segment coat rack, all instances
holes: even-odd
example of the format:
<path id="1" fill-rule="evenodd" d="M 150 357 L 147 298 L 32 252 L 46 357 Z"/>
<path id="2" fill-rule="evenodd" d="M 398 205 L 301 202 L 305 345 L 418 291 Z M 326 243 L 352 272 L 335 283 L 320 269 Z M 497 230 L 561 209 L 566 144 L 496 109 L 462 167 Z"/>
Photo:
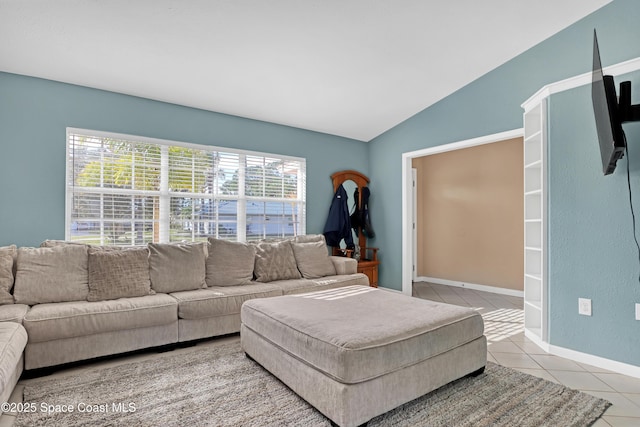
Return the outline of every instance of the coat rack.
<path id="1" fill-rule="evenodd" d="M 358 244 L 360 248 L 360 258 L 358 261 L 358 272 L 363 273 L 368 276 L 371 287 L 378 287 L 378 266 L 380 263 L 377 258 L 377 254 L 378 248 L 373 248 L 367 247 L 367 238 L 364 234 L 361 225 L 357 226 Z M 358 190 L 358 206 L 362 206 L 362 197 L 363 193 L 362 188 L 367 186 L 370 181 L 368 177 L 361 173 L 353 170 L 346 170 L 334 173 L 331 177 L 333 184 L 333 189 L 335 194 L 339 186 L 350 180 L 354 182 Z M 338 247 L 332 247 L 332 251 L 333 255 L 345 255 L 349 257 L 353 256 L 353 250 L 344 250 Z"/>

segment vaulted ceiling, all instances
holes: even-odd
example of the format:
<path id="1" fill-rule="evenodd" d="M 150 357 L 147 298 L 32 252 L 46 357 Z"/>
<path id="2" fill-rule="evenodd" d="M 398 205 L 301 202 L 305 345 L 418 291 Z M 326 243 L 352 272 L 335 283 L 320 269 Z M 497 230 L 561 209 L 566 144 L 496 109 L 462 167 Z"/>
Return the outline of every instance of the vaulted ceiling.
<path id="1" fill-rule="evenodd" d="M 0 70 L 65 82 L 368 141 L 611 1 L 605 0 L 149 0 L 0 0 Z"/>

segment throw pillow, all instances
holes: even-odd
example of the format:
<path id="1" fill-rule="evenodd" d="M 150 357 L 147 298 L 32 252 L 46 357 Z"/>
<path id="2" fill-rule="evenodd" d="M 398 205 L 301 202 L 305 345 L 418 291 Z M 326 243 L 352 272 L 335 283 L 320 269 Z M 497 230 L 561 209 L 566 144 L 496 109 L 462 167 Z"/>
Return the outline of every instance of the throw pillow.
<path id="1" fill-rule="evenodd" d="M 256 250 L 256 246 L 244 243 L 227 241 L 213 238 L 209 238 L 209 254 L 206 261 L 206 283 L 208 287 L 217 286 L 227 286 L 242 285 L 250 283 L 253 277 L 254 261 Z"/>
<path id="2" fill-rule="evenodd" d="M 151 288 L 149 269 L 149 251 L 146 247 L 130 249 L 114 250 L 103 250 L 91 247 L 88 252 L 89 290 L 87 301 L 98 301 L 149 295 L 155 293 Z"/>
<path id="3" fill-rule="evenodd" d="M 257 282 L 269 282 L 279 280 L 298 279 L 302 278 L 298 270 L 290 241 L 281 241 L 283 242 L 271 243 L 261 242 L 256 245 L 256 253 L 254 271 Z"/>
<path id="4" fill-rule="evenodd" d="M 305 243 L 292 243 L 292 246 L 298 268 L 304 278 L 311 279 L 336 275 L 336 269 L 328 254 L 326 244 L 322 241 Z"/>
<path id="5" fill-rule="evenodd" d="M 17 267 L 14 292 L 15 302 L 21 304 L 33 305 L 43 303 L 50 303 L 86 300 L 88 292 L 87 255 L 87 247 L 79 245 L 70 245 L 47 248 L 18 248 Z"/>
<path id="6" fill-rule="evenodd" d="M 193 290 L 206 287 L 205 279 L 206 269 L 207 243 L 181 244 L 165 244 L 149 243 L 149 271 L 152 289 L 157 292 L 166 293 L 189 290 Z"/>

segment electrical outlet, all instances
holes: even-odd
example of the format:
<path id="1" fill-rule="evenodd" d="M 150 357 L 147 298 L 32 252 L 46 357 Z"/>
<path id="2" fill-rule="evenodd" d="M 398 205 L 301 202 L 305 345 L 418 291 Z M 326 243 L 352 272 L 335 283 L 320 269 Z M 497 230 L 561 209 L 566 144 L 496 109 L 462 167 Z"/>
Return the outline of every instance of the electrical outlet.
<path id="1" fill-rule="evenodd" d="M 582 315 L 591 316 L 592 312 L 591 299 L 579 298 L 579 314 Z"/>
<path id="2" fill-rule="evenodd" d="M 635 318 L 636 320 L 640 320 L 640 303 L 636 303 L 635 306 Z"/>

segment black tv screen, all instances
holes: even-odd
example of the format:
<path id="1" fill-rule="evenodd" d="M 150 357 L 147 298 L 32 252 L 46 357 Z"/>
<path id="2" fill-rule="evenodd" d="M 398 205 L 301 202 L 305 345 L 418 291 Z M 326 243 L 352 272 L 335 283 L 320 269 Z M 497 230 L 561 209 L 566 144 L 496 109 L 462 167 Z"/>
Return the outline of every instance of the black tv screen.
<path id="1" fill-rule="evenodd" d="M 618 112 L 618 103 L 614 81 L 612 76 L 603 75 L 596 33 L 594 29 L 593 56 L 592 87 L 592 101 L 597 130 L 603 170 L 604 176 L 613 173 L 618 159 L 622 157 L 624 153 L 625 143 L 624 134 Z"/>

